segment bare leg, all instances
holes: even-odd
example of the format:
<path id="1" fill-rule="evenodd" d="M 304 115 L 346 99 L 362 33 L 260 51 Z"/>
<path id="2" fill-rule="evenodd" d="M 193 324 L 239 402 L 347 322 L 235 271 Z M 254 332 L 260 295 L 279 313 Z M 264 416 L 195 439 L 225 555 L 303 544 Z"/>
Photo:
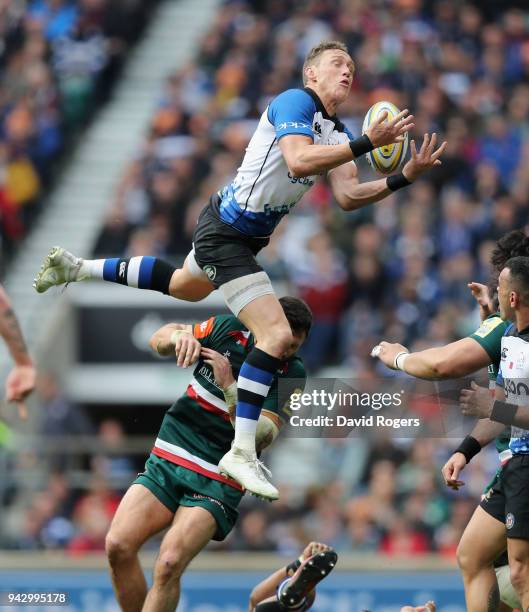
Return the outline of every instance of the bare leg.
<path id="1" fill-rule="evenodd" d="M 147 586 L 137 553 L 145 541 L 171 524 L 174 514 L 154 496 L 147 488 L 140 484 L 133 484 L 128 490 L 122 500 L 116 512 L 106 538 L 106 550 L 110 566 L 111 577 L 115 594 L 121 608 L 125 612 L 140 612 L 147 594 Z"/>
<path id="2" fill-rule="evenodd" d="M 238 315 L 239 320 L 251 331 L 255 338 L 257 347 L 263 351 L 275 357 L 280 358 L 287 349 L 292 341 L 292 331 L 278 298 L 272 294 L 267 294 L 257 298 L 244 307 Z"/>
<path id="3" fill-rule="evenodd" d="M 498 584 L 493 566 L 493 562 L 506 546 L 505 525 L 491 516 L 480 507 L 477 507 L 461 538 L 457 553 L 457 557 L 464 581 L 467 612 L 497 612 L 500 604 Z"/>
<path id="4" fill-rule="evenodd" d="M 178 604 L 180 593 L 180 579 L 189 562 L 203 549 L 213 536 L 216 530 L 216 522 L 213 516 L 205 509 L 201 507 L 188 507 L 180 506 L 176 512 L 172 526 L 164 537 L 154 569 L 154 581 L 143 606 L 143 612 L 174 612 Z"/>
<path id="5" fill-rule="evenodd" d="M 169 286 L 169 292 L 171 296 L 182 300 L 194 302 L 202 300 L 210 294 L 214 289 L 214 287 L 205 276 L 203 278 L 192 274 L 189 267 L 187 258 L 182 268 L 175 270 L 171 278 Z"/>

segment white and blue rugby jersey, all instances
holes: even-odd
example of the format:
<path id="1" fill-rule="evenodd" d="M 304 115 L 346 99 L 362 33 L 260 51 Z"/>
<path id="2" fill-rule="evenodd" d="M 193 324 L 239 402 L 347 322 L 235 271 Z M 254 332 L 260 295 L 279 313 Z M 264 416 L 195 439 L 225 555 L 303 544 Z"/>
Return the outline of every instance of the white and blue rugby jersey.
<path id="1" fill-rule="evenodd" d="M 291 175 L 277 143 L 285 135 L 300 134 L 312 138 L 315 144 L 328 145 L 345 143 L 352 139 L 352 135 L 336 116 L 329 116 L 318 96 L 308 88 L 287 90 L 276 97 L 265 110 L 249 143 L 242 163 L 234 180 L 220 192 L 219 214 L 222 221 L 247 235 L 258 237 L 270 235 L 281 219 L 301 198 L 308 189 L 313 186 L 317 176 L 298 178 Z"/>
<path id="2" fill-rule="evenodd" d="M 512 323 L 506 330 L 501 342 L 501 358 L 497 384 L 503 387 L 507 402 L 517 405 L 529 405 L 529 327 L 519 333 Z M 510 448 L 513 454 L 529 454 L 529 431 L 512 425 L 511 431 Z"/>

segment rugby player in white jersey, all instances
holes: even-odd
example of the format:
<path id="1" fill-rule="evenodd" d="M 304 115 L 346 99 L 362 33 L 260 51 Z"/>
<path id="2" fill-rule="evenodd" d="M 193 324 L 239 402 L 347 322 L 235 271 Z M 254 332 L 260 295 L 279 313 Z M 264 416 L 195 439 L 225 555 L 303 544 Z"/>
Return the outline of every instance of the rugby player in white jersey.
<path id="1" fill-rule="evenodd" d="M 333 41 L 319 44 L 310 51 L 303 66 L 304 89 L 290 89 L 274 98 L 264 112 L 247 148 L 243 161 L 234 180 L 213 195 L 201 214 L 193 238 L 193 249 L 180 270 L 154 257 L 115 258 L 102 260 L 81 260 L 58 246 L 51 250 L 35 280 L 35 289 L 40 293 L 52 286 L 75 281 L 98 279 L 161 292 L 182 300 L 197 301 L 219 288 L 228 306 L 256 339 L 256 345 L 239 373 L 234 445 L 218 464 L 222 471 L 239 482 L 246 489 L 265 498 L 276 499 L 279 494 L 260 469 L 255 450 L 255 431 L 262 404 L 282 356 L 292 344 L 292 333 L 267 275 L 254 257 L 267 244 L 277 224 L 314 184 L 319 175 L 326 173 L 335 198 L 342 209 L 351 211 L 381 200 L 396 190 L 407 186 L 432 167 L 439 165 L 446 142 L 436 148 L 437 136 L 426 134 L 418 152 L 412 140 L 410 159 L 399 174 L 360 185 L 354 160 L 376 147 L 401 141 L 413 125 L 413 118 L 405 109 L 389 122 L 383 113 L 360 138 L 354 138 L 335 113 L 349 95 L 354 74 L 354 64 L 344 44 Z"/>

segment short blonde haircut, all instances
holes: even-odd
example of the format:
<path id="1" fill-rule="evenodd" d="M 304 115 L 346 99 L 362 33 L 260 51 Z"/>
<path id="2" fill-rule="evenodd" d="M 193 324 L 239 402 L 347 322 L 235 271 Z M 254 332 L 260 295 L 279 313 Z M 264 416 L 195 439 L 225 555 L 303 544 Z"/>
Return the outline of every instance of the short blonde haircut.
<path id="1" fill-rule="evenodd" d="M 323 41 L 310 50 L 305 59 L 303 66 L 303 84 L 306 85 L 307 81 L 305 71 L 308 66 L 317 63 L 322 53 L 328 50 L 338 49 L 348 54 L 350 54 L 345 44 L 339 41 Z M 353 71 L 354 69 L 354 62 L 353 64 Z"/>

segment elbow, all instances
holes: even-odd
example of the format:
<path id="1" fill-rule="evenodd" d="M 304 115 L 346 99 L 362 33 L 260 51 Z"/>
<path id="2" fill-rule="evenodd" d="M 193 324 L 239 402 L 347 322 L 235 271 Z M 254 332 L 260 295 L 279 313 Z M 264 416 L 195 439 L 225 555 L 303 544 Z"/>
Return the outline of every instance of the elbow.
<path id="1" fill-rule="evenodd" d="M 304 178 L 316 173 L 313 168 L 309 168 L 307 164 L 304 163 L 298 159 L 291 159 L 287 164 L 290 175 L 292 179 L 299 179 Z"/>
<path id="2" fill-rule="evenodd" d="M 352 211 L 356 208 L 355 202 L 351 197 L 343 195 L 341 196 L 335 197 L 337 203 L 340 209 L 346 212 Z"/>

